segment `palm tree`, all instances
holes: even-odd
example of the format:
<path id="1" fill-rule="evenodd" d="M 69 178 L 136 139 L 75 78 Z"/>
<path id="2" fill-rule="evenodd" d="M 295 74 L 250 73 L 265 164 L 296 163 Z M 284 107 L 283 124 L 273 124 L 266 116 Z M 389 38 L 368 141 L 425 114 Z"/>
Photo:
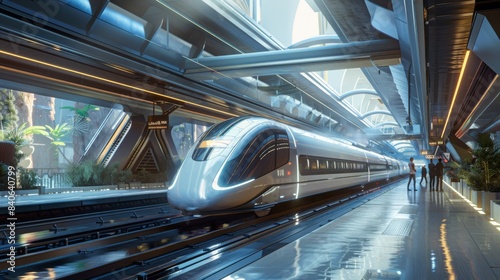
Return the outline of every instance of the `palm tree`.
<path id="1" fill-rule="evenodd" d="M 61 148 L 65 146 L 66 144 L 63 140 L 64 137 L 69 134 L 72 130 L 71 126 L 66 123 L 61 123 L 63 124 L 58 124 L 54 127 L 49 126 L 45 124 L 45 127 L 48 131 L 48 135 L 45 136 L 51 140 L 51 144 L 55 150 L 59 152 L 68 163 L 71 162 L 65 155 Z"/>

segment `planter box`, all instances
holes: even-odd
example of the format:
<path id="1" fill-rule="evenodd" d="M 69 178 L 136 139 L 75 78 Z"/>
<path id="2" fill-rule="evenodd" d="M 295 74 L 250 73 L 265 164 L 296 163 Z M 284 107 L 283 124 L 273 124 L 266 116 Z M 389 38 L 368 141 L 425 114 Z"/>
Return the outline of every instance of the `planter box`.
<path id="1" fill-rule="evenodd" d="M 482 194 L 482 206 L 484 213 L 488 215 L 492 212 L 490 210 L 492 201 L 499 200 L 500 200 L 500 192 L 489 192 L 483 191 Z"/>
<path id="2" fill-rule="evenodd" d="M 462 189 L 461 194 L 466 198 L 464 199 L 469 199 L 469 197 L 467 197 L 467 195 L 469 188 L 467 185 L 463 185 L 465 186 L 462 186 Z"/>
<path id="3" fill-rule="evenodd" d="M 137 189 L 141 188 L 142 183 L 140 182 L 130 182 L 129 184 L 129 188 L 132 189 Z"/>
<path id="4" fill-rule="evenodd" d="M 122 190 L 124 189 L 128 189 L 130 188 L 130 184 L 128 183 L 118 183 L 118 189 Z"/>
<path id="5" fill-rule="evenodd" d="M 490 207 L 491 209 L 490 217 L 497 222 L 500 222 L 500 200 L 493 200 L 489 203 L 491 203 Z"/>
<path id="6" fill-rule="evenodd" d="M 477 206 L 475 207 L 482 208 L 482 193 L 481 191 L 477 191 L 471 190 L 471 202 Z"/>
<path id="7" fill-rule="evenodd" d="M 77 192 L 92 191 L 113 190 L 117 189 L 119 187 L 116 185 L 105 185 L 101 186 L 94 186 L 76 187 L 56 188 L 51 188 L 41 187 L 40 190 L 40 194 L 62 193 L 69 192 Z"/>

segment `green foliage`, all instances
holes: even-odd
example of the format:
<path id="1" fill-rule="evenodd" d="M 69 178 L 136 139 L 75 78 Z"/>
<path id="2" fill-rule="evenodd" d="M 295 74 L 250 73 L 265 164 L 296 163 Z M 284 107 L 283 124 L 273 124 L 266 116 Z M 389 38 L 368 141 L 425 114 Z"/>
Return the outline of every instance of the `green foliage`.
<path id="1" fill-rule="evenodd" d="M 15 106 L 15 97 L 12 90 L 2 89 L 0 96 L 0 129 L 9 129 L 15 125 L 19 119 L 17 115 L 18 112 Z"/>
<path id="2" fill-rule="evenodd" d="M 26 189 L 33 189 L 36 184 L 36 173 L 33 171 L 28 169 L 22 168 L 20 168 L 18 169 L 19 173 L 19 179 L 21 188 Z"/>
<path id="3" fill-rule="evenodd" d="M 99 109 L 100 108 L 94 105 L 88 104 L 82 108 L 78 108 L 71 106 L 64 106 L 60 107 L 62 109 L 66 109 L 72 111 L 74 111 L 77 116 L 80 116 L 85 118 L 88 120 L 90 111 L 98 111 Z"/>
<path id="4" fill-rule="evenodd" d="M 61 139 L 71 132 L 72 129 L 71 126 L 66 123 L 61 123 L 63 124 L 58 124 L 54 127 L 51 127 L 47 125 L 45 125 L 46 130 L 47 128 L 48 134 L 46 135 L 52 142 L 50 143 L 54 146 L 65 146 L 65 142 Z"/>
<path id="5" fill-rule="evenodd" d="M 89 104 L 88 104 L 81 108 L 79 108 L 72 106 L 63 106 L 59 108 L 73 111 L 75 114 L 70 122 L 71 124 L 72 132 L 76 134 L 84 135 L 88 130 L 90 119 L 90 111 L 98 111 L 101 109 L 97 106 Z"/>
<path id="6" fill-rule="evenodd" d="M 20 149 L 24 146 L 30 144 L 28 138 L 29 135 L 37 134 L 47 136 L 48 134 L 43 126 L 34 126 L 28 127 L 27 123 L 23 123 L 20 127 L 14 127 L 10 129 L 0 132 L 0 140 L 5 140 L 13 142 L 15 147 L 15 160 L 17 165 L 25 156 Z"/>
<path id="7" fill-rule="evenodd" d="M 79 164 L 75 163 L 69 164 L 66 170 L 65 176 L 68 181 L 74 186 L 90 186 L 105 185 L 116 184 L 120 182 L 129 182 L 133 174 L 128 170 L 120 170 L 118 164 L 104 166 L 91 161 L 87 161 Z"/>
<path id="8" fill-rule="evenodd" d="M 471 156 L 465 159 L 460 163 L 452 162 L 452 168 L 460 178 L 464 179 L 471 188 L 477 191 L 487 191 L 496 192 L 500 191 L 500 155 L 499 148 L 495 146 L 493 141 L 489 136 L 489 134 L 480 134 L 477 140 L 477 144 L 471 152 Z"/>
<path id="9" fill-rule="evenodd" d="M 115 181 L 118 183 L 127 183 L 131 181 L 133 177 L 133 175 L 131 171 L 129 170 L 119 170 L 117 167 L 117 171 Z"/>
<path id="10" fill-rule="evenodd" d="M 167 172 L 153 173 L 150 172 L 145 169 L 141 169 L 141 170 L 134 174 L 134 181 L 136 181 L 144 183 L 154 183 L 163 182 L 167 181 Z"/>
<path id="11" fill-rule="evenodd" d="M 2 190 L 3 191 L 8 189 L 7 181 L 8 175 L 8 165 L 4 164 L 5 163 L 0 162 L 0 190 Z"/>
<path id="12" fill-rule="evenodd" d="M 10 130 L 8 131 L 1 136 L 2 140 L 12 141 L 14 144 L 14 148 L 15 152 L 14 155 L 15 165 L 17 166 L 18 163 L 23 159 L 25 155 L 22 153 L 21 148 L 27 144 L 29 143 L 25 139 L 24 135 L 18 133 L 14 130 Z"/>

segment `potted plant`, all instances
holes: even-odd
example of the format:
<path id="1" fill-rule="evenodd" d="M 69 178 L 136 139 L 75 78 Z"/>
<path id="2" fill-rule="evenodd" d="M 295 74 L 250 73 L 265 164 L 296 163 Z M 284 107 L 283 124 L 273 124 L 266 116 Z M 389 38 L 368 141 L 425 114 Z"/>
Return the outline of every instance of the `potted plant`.
<path id="1" fill-rule="evenodd" d="M 30 145 L 30 141 L 28 137 L 30 135 L 39 134 L 44 136 L 48 135 L 44 127 L 40 126 L 30 126 L 29 127 L 27 123 L 23 123 L 20 127 L 13 127 L 9 129 L 2 129 L 0 132 L 0 140 L 4 140 L 13 142 L 15 151 L 14 157 L 16 166 L 25 156 L 22 150 L 24 146 Z"/>
<path id="2" fill-rule="evenodd" d="M 454 163 L 452 167 L 456 170 L 456 174 L 465 181 L 470 188 L 474 191 L 482 192 L 482 207 L 485 213 L 489 214 L 491 200 L 500 199 L 500 151 L 488 134 L 479 134 L 475 146 L 471 151 L 471 156 L 463 159 L 461 163 Z"/>

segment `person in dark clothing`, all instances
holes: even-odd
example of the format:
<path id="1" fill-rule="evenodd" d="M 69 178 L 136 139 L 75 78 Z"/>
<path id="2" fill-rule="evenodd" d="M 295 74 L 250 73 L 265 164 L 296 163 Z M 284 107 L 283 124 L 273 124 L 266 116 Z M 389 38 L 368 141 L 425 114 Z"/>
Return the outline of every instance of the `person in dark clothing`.
<path id="1" fill-rule="evenodd" d="M 429 179 L 430 191 L 432 191 L 434 190 L 435 180 L 436 173 L 435 168 L 435 164 L 433 163 L 433 159 L 430 159 L 430 164 L 429 162 L 428 167 Z"/>
<path id="2" fill-rule="evenodd" d="M 435 168 L 436 172 L 437 185 L 436 186 L 436 191 L 443 191 L 443 185 L 442 187 L 443 181 L 443 172 L 444 166 L 442 162 L 442 159 L 440 158 L 437 163 Z"/>
<path id="3" fill-rule="evenodd" d="M 427 170 L 424 164 L 422 167 L 421 174 L 421 178 L 420 185 L 422 185 L 422 181 L 425 180 L 425 185 L 427 185 Z"/>
<path id="4" fill-rule="evenodd" d="M 413 185 L 414 191 L 418 191 L 416 189 L 416 177 L 415 179 L 416 173 L 415 165 L 413 162 L 413 157 L 410 157 L 410 161 L 408 165 L 409 169 L 409 180 L 408 182 L 407 189 L 410 190 L 410 184 L 413 179 Z"/>

